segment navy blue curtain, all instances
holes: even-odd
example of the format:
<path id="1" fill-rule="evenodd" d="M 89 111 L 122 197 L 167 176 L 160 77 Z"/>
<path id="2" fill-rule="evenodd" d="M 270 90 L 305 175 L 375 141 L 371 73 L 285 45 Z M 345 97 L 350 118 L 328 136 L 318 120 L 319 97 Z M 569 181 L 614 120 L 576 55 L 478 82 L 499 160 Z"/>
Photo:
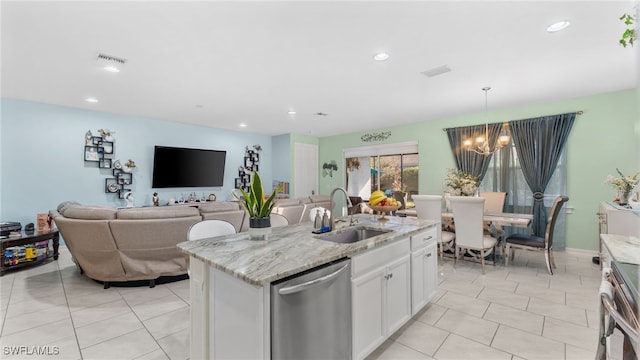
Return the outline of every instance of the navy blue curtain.
<path id="1" fill-rule="evenodd" d="M 576 113 L 563 114 L 515 121 L 509 121 L 510 132 L 525 179 L 533 194 L 533 220 L 532 229 L 534 235 L 544 237 L 547 223 L 547 214 L 544 204 L 544 193 L 551 177 L 556 167 L 562 151 L 565 145 L 574 122 Z"/>
<path id="2" fill-rule="evenodd" d="M 480 183 L 484 177 L 490 163 L 492 155 L 481 155 L 469 150 L 463 145 L 463 141 L 467 139 L 473 141 L 479 136 L 485 136 L 486 130 L 486 124 L 480 125 L 452 128 L 445 129 L 447 133 L 451 148 L 456 164 L 456 168 L 479 178 Z M 488 124 L 489 142 L 491 149 L 495 148 L 502 125 L 499 122 L 494 124 Z"/>

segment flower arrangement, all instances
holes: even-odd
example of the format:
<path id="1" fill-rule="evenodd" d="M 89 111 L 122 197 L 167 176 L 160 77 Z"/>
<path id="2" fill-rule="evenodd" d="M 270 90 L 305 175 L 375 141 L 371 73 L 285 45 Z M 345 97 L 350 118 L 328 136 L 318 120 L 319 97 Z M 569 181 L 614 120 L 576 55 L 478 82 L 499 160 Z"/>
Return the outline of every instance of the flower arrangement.
<path id="1" fill-rule="evenodd" d="M 608 175 L 605 180 L 605 184 L 609 184 L 614 186 L 618 190 L 619 194 L 619 203 L 622 205 L 626 204 L 633 190 L 639 182 L 639 173 L 637 172 L 633 175 L 624 175 L 620 170 L 616 168 L 617 173 L 620 175 L 620 178 L 615 178 L 611 175 Z"/>
<path id="2" fill-rule="evenodd" d="M 452 196 L 472 196 L 476 193 L 478 189 L 479 183 L 478 177 L 472 175 L 461 170 L 449 169 L 447 176 L 445 180 L 445 186 Z"/>
<path id="3" fill-rule="evenodd" d="M 107 138 L 111 138 L 111 141 L 114 133 L 115 135 L 115 131 L 111 131 L 108 129 L 99 129 L 98 131 L 102 138 L 108 141 Z"/>

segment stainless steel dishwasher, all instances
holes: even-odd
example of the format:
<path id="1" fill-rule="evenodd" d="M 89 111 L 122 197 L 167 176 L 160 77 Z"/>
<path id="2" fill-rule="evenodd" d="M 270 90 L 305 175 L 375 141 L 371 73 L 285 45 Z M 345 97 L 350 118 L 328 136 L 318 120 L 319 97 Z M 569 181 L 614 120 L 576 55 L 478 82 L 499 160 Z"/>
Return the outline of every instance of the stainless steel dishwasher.
<path id="1" fill-rule="evenodd" d="M 298 360 L 309 359 L 351 359 L 351 304 L 350 259 L 342 259 L 272 283 L 271 288 L 271 359 L 294 359 Z"/>

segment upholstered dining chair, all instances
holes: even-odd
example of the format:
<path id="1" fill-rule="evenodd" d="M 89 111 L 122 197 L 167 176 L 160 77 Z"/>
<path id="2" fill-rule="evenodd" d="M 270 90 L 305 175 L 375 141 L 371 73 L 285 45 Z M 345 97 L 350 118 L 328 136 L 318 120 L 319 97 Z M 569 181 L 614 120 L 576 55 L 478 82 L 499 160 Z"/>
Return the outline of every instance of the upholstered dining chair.
<path id="1" fill-rule="evenodd" d="M 480 260 L 482 267 L 482 273 L 485 274 L 485 257 L 493 252 L 493 263 L 495 266 L 495 248 L 497 242 L 495 238 L 489 235 L 485 235 L 483 231 L 483 220 L 485 199 L 481 197 L 450 196 L 450 199 L 453 215 L 456 225 L 455 254 L 455 258 L 454 267 L 461 253 L 470 255 L 475 260 Z"/>
<path id="2" fill-rule="evenodd" d="M 442 202 L 442 196 L 438 195 L 411 195 L 415 205 L 416 215 L 419 218 L 432 220 L 441 222 Z M 441 260 L 443 260 L 443 254 L 445 250 L 454 251 L 454 247 L 455 233 L 448 231 L 443 231 L 441 224 L 438 228 L 438 245 L 439 247 Z"/>
<path id="3" fill-rule="evenodd" d="M 206 220 L 193 224 L 188 231 L 187 240 L 196 240 L 211 237 L 234 234 L 236 233 L 235 227 L 230 223 L 226 221 L 222 220 Z"/>
<path id="4" fill-rule="evenodd" d="M 287 218 L 282 215 L 273 213 L 270 216 L 271 227 L 278 227 L 285 226 L 289 225 Z"/>
<path id="5" fill-rule="evenodd" d="M 506 192 L 479 192 L 479 197 L 485 198 L 485 202 L 484 211 L 490 213 L 502 213 L 504 209 L 504 206 L 507 194 Z M 489 221 L 485 221 L 483 226 L 486 234 L 493 235 L 497 239 L 500 249 L 502 249 L 501 243 L 504 235 L 504 231 L 500 225 L 493 224 Z"/>
<path id="6" fill-rule="evenodd" d="M 506 247 L 505 252 L 505 266 L 508 266 L 509 256 L 513 262 L 515 253 L 515 249 L 521 249 L 539 251 L 544 251 L 546 264 L 550 275 L 554 275 L 552 268 L 556 268 L 552 250 L 553 242 L 553 235 L 556 222 L 563 204 L 570 199 L 566 196 L 558 196 L 554 201 L 550 211 L 544 237 L 524 234 L 513 234 L 508 236 L 505 240 Z M 513 247 L 513 253 L 511 249 Z"/>

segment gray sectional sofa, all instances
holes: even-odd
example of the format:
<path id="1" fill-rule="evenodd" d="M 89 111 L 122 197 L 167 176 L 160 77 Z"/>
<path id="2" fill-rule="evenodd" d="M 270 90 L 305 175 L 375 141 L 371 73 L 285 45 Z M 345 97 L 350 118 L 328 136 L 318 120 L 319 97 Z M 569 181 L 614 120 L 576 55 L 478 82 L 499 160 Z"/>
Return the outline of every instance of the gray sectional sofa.
<path id="1" fill-rule="evenodd" d="M 187 275 L 188 266 L 187 259 L 176 247 L 178 243 L 186 241 L 189 228 L 195 223 L 205 220 L 216 219 L 228 221 L 235 227 L 237 232 L 248 231 L 249 216 L 238 201 L 200 203 L 172 206 L 132 208 L 120 208 L 82 205 L 76 202 L 64 202 L 50 212 L 65 243 L 78 267 L 90 278 L 104 283 L 106 288 L 113 282 L 148 281 L 152 287 L 158 278 Z M 273 212 L 283 214 L 291 224 L 309 221 L 309 210 L 315 207 L 329 207 L 329 196 L 314 196 L 292 200 L 279 200 Z"/>
<path id="2" fill-rule="evenodd" d="M 50 212 L 66 245 L 80 269 L 90 278 L 103 282 L 107 288 L 110 282 L 121 282 L 145 280 L 152 286 L 158 278 L 186 275 L 188 268 L 187 258 L 177 249 L 176 244 L 186 241 L 189 228 L 194 224 L 205 219 L 220 219 L 228 221 L 241 230 L 244 223 L 245 215 L 238 202 L 225 202 L 200 204 L 193 206 L 174 206 L 131 208 L 119 208 L 82 205 L 76 202 L 65 202 Z"/>

